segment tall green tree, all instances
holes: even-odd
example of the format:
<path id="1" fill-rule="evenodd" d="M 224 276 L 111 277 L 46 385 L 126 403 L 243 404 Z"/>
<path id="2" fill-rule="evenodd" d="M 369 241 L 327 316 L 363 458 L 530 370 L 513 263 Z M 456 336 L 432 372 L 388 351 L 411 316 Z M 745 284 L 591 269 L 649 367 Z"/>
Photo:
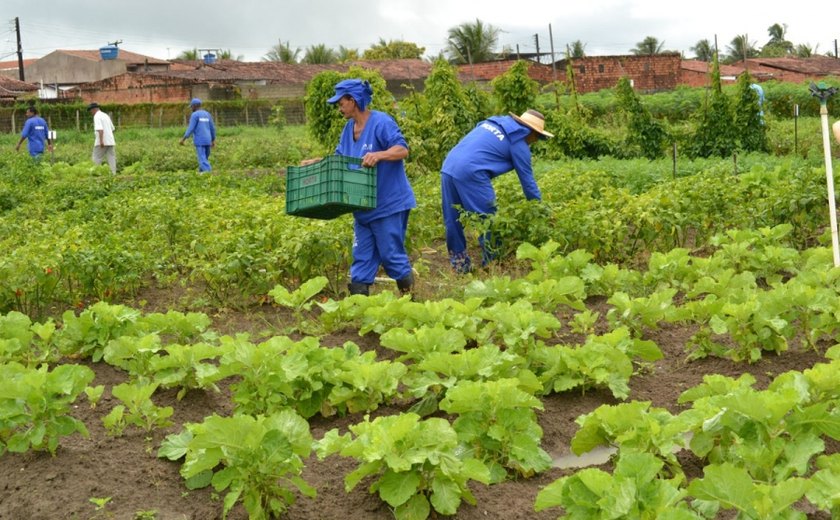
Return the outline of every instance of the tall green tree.
<path id="1" fill-rule="evenodd" d="M 420 47 L 414 43 L 400 40 L 390 40 L 386 42 L 384 39 L 380 38 L 379 42 L 373 45 L 363 53 L 363 59 L 369 60 L 406 59 L 419 59 L 425 51 L 425 47 Z"/>
<path id="2" fill-rule="evenodd" d="M 412 161 L 432 171 L 438 171 L 446 155 L 468 131 L 472 129 L 482 116 L 480 105 L 484 104 L 478 91 L 468 92 L 459 81 L 456 67 L 444 59 L 438 59 L 433 65 L 429 75 L 425 80 L 423 93 L 414 93 L 403 103 L 406 110 L 406 118 L 401 121 L 403 132 L 411 147 L 411 155 Z"/>
<path id="3" fill-rule="evenodd" d="M 759 53 L 755 46 L 755 42 L 749 42 L 747 35 L 737 35 L 730 43 L 727 47 L 727 56 L 725 61 L 728 63 L 732 63 L 749 58 L 757 57 Z"/>
<path id="4" fill-rule="evenodd" d="M 667 136 L 667 132 L 662 124 L 654 119 L 649 110 L 645 107 L 632 87 L 629 78 L 625 76 L 619 80 L 616 89 L 616 94 L 619 106 L 628 117 L 628 129 L 625 139 L 626 145 L 635 152 L 651 160 L 661 157 Z"/>
<path id="5" fill-rule="evenodd" d="M 768 32 L 770 39 L 760 51 L 760 55 L 764 57 L 784 57 L 793 54 L 794 50 L 794 45 L 790 41 L 786 40 L 786 32 L 787 28 L 786 24 L 781 24 L 775 23 L 768 28 Z"/>
<path id="6" fill-rule="evenodd" d="M 492 25 L 483 23 L 477 18 L 474 23 L 466 22 L 449 29 L 446 47 L 446 52 L 449 57 L 450 62 L 458 64 L 486 62 L 494 59 L 500 29 Z"/>
<path id="7" fill-rule="evenodd" d="M 663 53 L 664 41 L 660 43 L 657 38 L 650 36 L 646 36 L 642 41 L 637 43 L 635 48 L 629 50 L 630 52 L 638 56 L 648 56 Z"/>
<path id="8" fill-rule="evenodd" d="M 328 47 L 324 44 L 317 44 L 309 47 L 306 50 L 302 63 L 311 64 L 332 64 L 337 62 L 338 58 L 336 53 L 333 49 Z"/>
<path id="9" fill-rule="evenodd" d="M 732 109 L 730 101 L 722 89 L 720 75 L 719 55 L 715 54 L 712 61 L 711 82 L 711 88 L 704 106 L 697 112 L 695 130 L 689 147 L 688 154 L 693 157 L 729 157 L 737 148 L 737 137 L 734 130 Z"/>
<path id="10" fill-rule="evenodd" d="M 327 100 L 335 94 L 334 88 L 337 83 L 345 79 L 359 78 L 370 82 L 373 92 L 370 108 L 393 114 L 393 108 L 392 104 L 393 96 L 387 89 L 386 83 L 378 71 L 374 69 L 352 66 L 344 73 L 329 70 L 317 74 L 307 83 L 305 101 L 307 124 L 310 133 L 317 142 L 326 150 L 334 150 L 346 122 L 335 106 L 328 104 Z"/>
<path id="11" fill-rule="evenodd" d="M 539 83 L 531 78 L 528 73 L 530 63 L 519 59 L 515 64 L 502 74 L 493 79 L 491 83 L 495 97 L 500 103 L 502 112 L 511 112 L 520 114 L 532 106 L 539 92 Z"/>
<path id="12" fill-rule="evenodd" d="M 200 59 L 198 55 L 198 50 L 194 48 L 195 49 L 188 49 L 183 51 L 176 56 L 175 60 L 183 60 L 192 61 Z"/>
<path id="13" fill-rule="evenodd" d="M 737 79 L 737 99 L 734 109 L 734 122 L 735 130 L 741 149 L 745 151 L 766 152 L 768 147 L 767 143 L 766 128 L 757 92 L 751 86 L 754 81 L 747 70 Z"/>
<path id="14" fill-rule="evenodd" d="M 711 62 L 713 58 L 714 50 L 713 46 L 708 39 L 702 39 L 697 42 L 694 46 L 689 49 L 695 53 L 695 59 L 706 62 Z"/>
<path id="15" fill-rule="evenodd" d="M 567 53 L 569 58 L 582 58 L 586 57 L 585 50 L 586 45 L 580 40 L 576 40 L 569 45 Z"/>
<path id="16" fill-rule="evenodd" d="M 336 55 L 337 61 L 340 63 L 344 63 L 352 61 L 357 61 L 361 58 L 357 49 L 350 49 L 340 45 Z"/>
<path id="17" fill-rule="evenodd" d="M 236 55 L 235 57 L 230 49 L 226 49 L 220 51 L 218 58 L 220 59 L 238 61 L 242 61 L 245 57 L 242 55 Z"/>
<path id="18" fill-rule="evenodd" d="M 818 45 L 813 47 L 812 47 L 807 43 L 803 44 L 797 44 L 793 52 L 794 55 L 799 58 L 808 58 L 817 54 L 818 52 Z"/>
<path id="19" fill-rule="evenodd" d="M 280 42 L 274 46 L 263 56 L 262 60 L 266 61 L 288 63 L 297 63 L 301 52 L 300 48 L 291 49 L 289 42 L 284 43 Z"/>

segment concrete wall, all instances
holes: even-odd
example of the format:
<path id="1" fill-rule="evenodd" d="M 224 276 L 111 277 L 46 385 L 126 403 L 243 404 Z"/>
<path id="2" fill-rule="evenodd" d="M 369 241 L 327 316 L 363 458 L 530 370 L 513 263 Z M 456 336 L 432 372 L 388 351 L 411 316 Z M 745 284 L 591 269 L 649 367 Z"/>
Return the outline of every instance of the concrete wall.
<path id="1" fill-rule="evenodd" d="M 39 83 L 78 84 L 97 81 L 124 73 L 126 69 L 125 62 L 118 60 L 110 60 L 96 61 L 58 52 L 53 52 L 24 69 L 27 82 Z"/>

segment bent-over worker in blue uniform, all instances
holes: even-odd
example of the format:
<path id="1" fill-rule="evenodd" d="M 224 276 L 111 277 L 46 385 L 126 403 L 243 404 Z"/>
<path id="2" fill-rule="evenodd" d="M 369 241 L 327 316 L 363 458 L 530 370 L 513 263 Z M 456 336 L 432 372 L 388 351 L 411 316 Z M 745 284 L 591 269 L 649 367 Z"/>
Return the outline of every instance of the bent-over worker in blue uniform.
<path id="1" fill-rule="evenodd" d="M 216 131 L 213 119 L 209 112 L 201 108 L 202 101 L 198 98 L 193 98 L 190 104 L 192 112 L 189 123 L 184 135 L 180 140 L 180 144 L 184 145 L 186 139 L 193 135 L 193 141 L 196 151 L 199 168 L 199 172 L 208 172 L 212 170 L 209 160 L 211 148 L 215 146 L 216 135 Z"/>
<path id="2" fill-rule="evenodd" d="M 395 120 L 386 113 L 369 108 L 373 92 L 369 82 L 358 79 L 346 79 L 335 85 L 335 95 L 328 99 L 328 103 L 335 105 L 347 121 L 343 130 L 335 153 L 343 156 L 360 157 L 363 166 L 376 168 L 377 190 L 377 205 L 374 209 L 354 211 L 354 237 L 349 288 L 350 294 L 368 294 L 381 264 L 388 276 L 395 280 L 400 291 L 404 294 L 410 294 L 414 281 L 411 263 L 405 245 L 406 234 L 410 210 L 416 207 L 416 200 L 405 170 L 404 161 L 409 152 L 407 143 Z"/>
<path id="3" fill-rule="evenodd" d="M 512 170 L 517 172 L 525 197 L 530 200 L 541 200 L 541 193 L 533 177 L 530 145 L 540 139 L 554 136 L 544 130 L 544 117 L 539 111 L 529 109 L 521 115 L 495 116 L 482 121 L 451 150 L 445 159 L 441 169 L 442 207 L 447 247 L 451 265 L 456 272 L 465 273 L 471 270 L 471 260 L 468 254 L 464 229 L 459 220 L 461 210 L 487 215 L 496 213 L 496 195 L 491 182 L 493 178 Z M 492 238 L 486 234 L 479 238 L 483 254 L 482 264 L 485 265 L 494 258 Z"/>

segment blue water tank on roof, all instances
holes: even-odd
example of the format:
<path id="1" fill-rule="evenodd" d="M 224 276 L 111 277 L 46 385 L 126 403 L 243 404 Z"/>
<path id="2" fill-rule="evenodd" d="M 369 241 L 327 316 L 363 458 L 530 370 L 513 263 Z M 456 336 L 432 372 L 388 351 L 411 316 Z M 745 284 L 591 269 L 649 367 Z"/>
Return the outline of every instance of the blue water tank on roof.
<path id="1" fill-rule="evenodd" d="M 216 55 L 212 53 L 208 53 L 203 56 L 203 60 L 205 64 L 214 64 L 216 61 Z"/>
<path id="2" fill-rule="evenodd" d="M 104 60 L 112 60 L 117 58 L 119 54 L 119 48 L 115 45 L 107 45 L 99 49 L 101 58 Z"/>

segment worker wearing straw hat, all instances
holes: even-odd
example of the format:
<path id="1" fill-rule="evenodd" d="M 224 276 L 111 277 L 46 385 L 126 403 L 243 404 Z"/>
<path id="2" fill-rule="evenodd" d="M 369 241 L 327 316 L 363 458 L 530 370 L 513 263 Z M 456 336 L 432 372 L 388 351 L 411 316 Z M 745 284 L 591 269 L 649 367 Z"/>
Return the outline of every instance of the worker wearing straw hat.
<path id="1" fill-rule="evenodd" d="M 495 116 L 482 121 L 451 150 L 444 161 L 441 171 L 442 205 L 447 247 L 452 267 L 456 272 L 465 273 L 471 270 L 471 261 L 469 256 L 463 227 L 459 219 L 462 210 L 485 215 L 496 213 L 496 196 L 491 182 L 493 178 L 512 170 L 517 172 L 525 197 L 530 200 L 541 200 L 541 194 L 533 176 L 530 145 L 538 140 L 553 137 L 544 127 L 544 117 L 539 111 L 529 109 L 521 115 Z M 485 265 L 495 257 L 492 238 L 486 234 L 479 238 L 483 253 L 482 264 Z"/>

